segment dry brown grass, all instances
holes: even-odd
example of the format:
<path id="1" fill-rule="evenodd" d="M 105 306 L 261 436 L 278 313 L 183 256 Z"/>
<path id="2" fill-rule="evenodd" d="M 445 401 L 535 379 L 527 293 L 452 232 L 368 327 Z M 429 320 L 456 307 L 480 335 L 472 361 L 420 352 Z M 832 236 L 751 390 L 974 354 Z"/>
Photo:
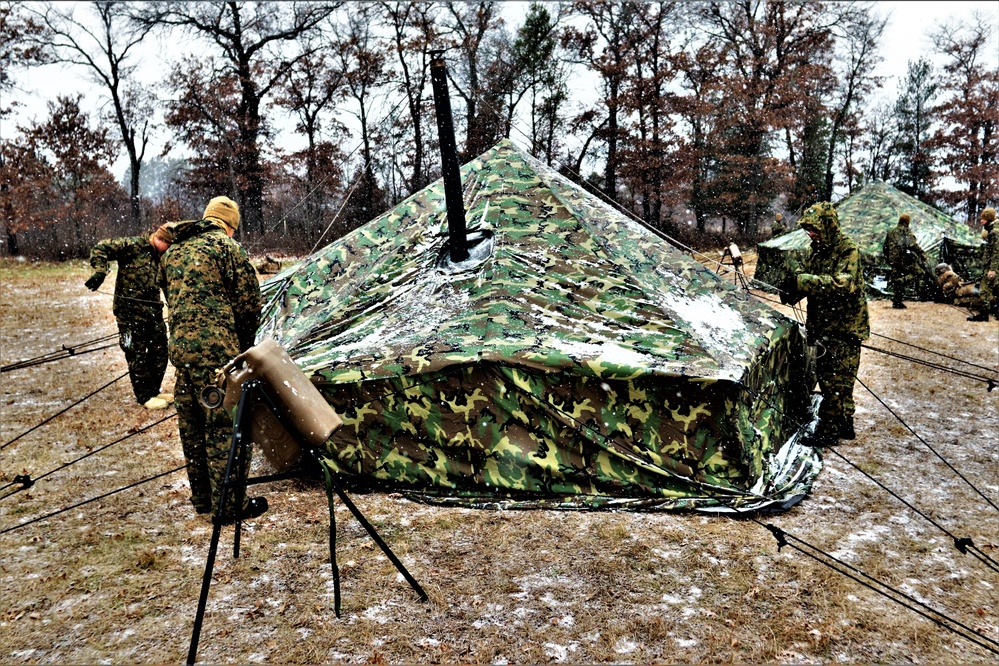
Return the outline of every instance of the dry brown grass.
<path id="1" fill-rule="evenodd" d="M 396 495 L 355 495 L 355 501 L 427 591 L 431 601 L 422 604 L 345 508 L 337 506 L 344 617 L 335 619 L 327 543 L 327 510 L 324 492 L 312 481 L 283 481 L 264 487 L 272 510 L 245 528 L 240 559 L 231 559 L 231 530 L 220 549 L 198 656 L 207 662 L 337 663 L 816 663 L 839 662 L 994 663 L 997 658 L 787 547 L 779 553 L 772 535 L 752 521 L 702 515 L 568 512 L 490 512 L 418 505 Z M 187 504 L 186 476 L 182 471 L 0 536 L 0 663 L 179 662 L 187 654 L 211 529 Z M 947 536 L 882 491 L 834 454 L 829 456 L 810 497 L 785 514 L 764 519 L 999 640 L 999 575 L 954 550 Z M 865 350 L 860 378 L 986 495 L 999 502 L 999 392 L 987 393 L 979 383 Z M 942 464 L 859 385 L 858 440 L 839 451 L 958 536 L 967 536 L 999 560 L 999 514 Z M 84 264 L 37 264 L 0 261 L 0 364 L 28 358 L 114 331 L 109 297 L 84 290 Z M 46 478 L 0 503 L 0 530 L 183 464 L 175 419 Z M 162 416 L 135 405 L 125 379 L 0 452 L 0 487 L 22 472 L 37 476 Z M 126 370 L 120 350 L 112 349 L 0 375 L 0 445 Z M 901 312 L 872 301 L 874 331 L 993 367 L 999 357 L 999 325 L 966 323 L 962 311 L 923 302 Z M 872 346 L 911 351 L 876 337 Z"/>

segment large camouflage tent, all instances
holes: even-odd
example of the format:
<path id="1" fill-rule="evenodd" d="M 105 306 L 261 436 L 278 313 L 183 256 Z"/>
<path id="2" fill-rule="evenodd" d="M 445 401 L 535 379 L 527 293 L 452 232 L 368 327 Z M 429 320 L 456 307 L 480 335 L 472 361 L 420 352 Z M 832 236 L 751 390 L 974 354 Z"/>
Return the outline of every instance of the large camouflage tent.
<path id="1" fill-rule="evenodd" d="M 869 294 L 877 296 L 886 294 L 888 267 L 881 250 L 887 233 L 897 222 L 902 212 L 910 215 L 910 228 L 927 255 L 930 268 L 941 262 L 949 263 L 956 272 L 965 279 L 977 278 L 981 271 L 981 239 L 964 224 L 957 222 L 941 211 L 882 182 L 871 182 L 835 204 L 842 231 L 857 243 L 861 253 Z M 809 251 L 810 241 L 806 233 L 799 228 L 759 244 L 755 278 L 766 285 L 777 286 L 789 275 L 789 266 L 804 259 Z M 920 293 L 906 294 L 908 299 L 931 298 L 936 294 L 932 284 L 923 283 Z"/>
<path id="2" fill-rule="evenodd" d="M 739 291 L 652 233 L 524 153 L 505 140 L 461 169 L 470 240 L 476 241 L 470 260 L 455 265 L 448 258 L 444 184 L 439 181 L 264 284 L 265 310 L 258 338 L 272 337 L 282 344 L 343 418 L 345 424 L 324 444 L 324 461 L 351 488 L 404 492 L 418 500 L 486 507 L 529 508 L 696 508 L 706 510 L 786 507 L 803 497 L 822 464 L 818 453 L 798 443 L 798 435 L 813 424 L 810 387 L 805 378 L 805 348 L 798 324 Z"/>

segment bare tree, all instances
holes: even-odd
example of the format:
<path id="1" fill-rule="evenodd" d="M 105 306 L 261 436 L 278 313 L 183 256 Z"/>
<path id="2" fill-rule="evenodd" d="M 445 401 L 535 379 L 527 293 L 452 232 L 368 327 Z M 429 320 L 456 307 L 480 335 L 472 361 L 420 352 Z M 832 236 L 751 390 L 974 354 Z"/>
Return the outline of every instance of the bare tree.
<path id="1" fill-rule="evenodd" d="M 447 17 L 444 27 L 460 56 L 457 68 L 448 72 L 456 93 L 463 101 L 465 106 L 465 143 L 459 157 L 463 161 L 473 158 L 489 148 L 503 132 L 503 119 L 505 115 L 499 107 L 506 94 L 506 90 L 497 90 L 489 84 L 489 69 L 503 64 L 496 52 L 495 43 L 490 44 L 490 38 L 502 28 L 504 22 L 500 14 L 500 2 L 446 2 Z M 509 83 L 511 77 L 504 77 Z"/>
<path id="2" fill-rule="evenodd" d="M 343 72 L 346 95 L 352 102 L 348 110 L 357 120 L 360 132 L 361 164 L 351 180 L 356 182 L 346 206 L 348 224 L 352 228 L 367 222 L 385 206 L 384 192 L 376 180 L 376 149 L 384 138 L 384 127 L 377 125 L 373 116 L 382 87 L 386 80 L 386 58 L 377 44 L 371 25 L 372 19 L 376 14 L 374 5 L 362 5 L 355 11 L 351 11 L 346 18 L 346 23 L 336 25 L 334 51 L 338 68 Z"/>
<path id="3" fill-rule="evenodd" d="M 865 7 L 846 13 L 843 21 L 834 28 L 839 42 L 845 45 L 842 56 L 834 61 L 840 64 L 836 88 L 832 105 L 833 111 L 828 130 L 828 147 L 826 152 L 824 188 L 820 195 L 821 200 L 830 200 L 833 194 L 835 157 L 838 145 L 845 140 L 844 129 L 855 120 L 858 108 L 868 94 L 881 85 L 881 78 L 873 75 L 874 69 L 882 59 L 878 51 L 887 20 L 878 16 Z"/>
<path id="4" fill-rule="evenodd" d="M 611 198 L 617 198 L 618 174 L 620 168 L 619 145 L 621 139 L 622 89 L 631 59 L 632 38 L 635 17 L 640 8 L 640 3 L 632 2 L 608 3 L 596 3 L 582 1 L 573 3 L 573 10 L 588 21 L 584 30 L 568 29 L 563 39 L 567 47 L 575 53 L 580 62 L 600 75 L 603 88 L 603 99 L 600 104 L 605 108 L 600 124 L 603 128 L 600 134 L 606 144 L 606 158 L 603 187 L 604 193 Z"/>
<path id="5" fill-rule="evenodd" d="M 346 96 L 345 73 L 332 63 L 328 49 L 315 49 L 311 37 L 303 40 L 302 49 L 310 54 L 300 60 L 292 67 L 276 100 L 279 105 L 291 111 L 297 119 L 295 130 L 306 138 L 306 148 L 288 157 L 291 164 L 304 162 L 304 176 L 300 182 L 302 191 L 298 193 L 303 203 L 305 221 L 304 229 L 308 246 L 312 247 L 322 231 L 324 214 L 335 198 L 334 191 L 341 183 L 344 155 L 337 139 L 346 135 L 346 129 L 333 115 L 337 105 Z"/>
<path id="6" fill-rule="evenodd" d="M 234 78 L 239 88 L 238 104 L 231 112 L 238 129 L 238 150 L 235 155 L 235 170 L 239 174 L 240 192 L 236 194 L 244 214 L 243 228 L 248 234 L 262 233 L 264 177 L 260 144 L 264 118 L 264 100 L 271 95 L 296 61 L 306 56 L 301 50 L 288 55 L 282 47 L 298 40 L 300 36 L 313 30 L 336 9 L 336 4 L 304 2 L 264 2 L 252 3 L 230 2 L 186 2 L 175 0 L 141 5 L 135 16 L 142 25 L 184 29 L 205 38 L 216 47 L 226 72 Z"/>
<path id="7" fill-rule="evenodd" d="M 947 96 L 936 110 L 941 124 L 931 141 L 941 152 L 940 159 L 961 187 L 957 192 L 943 192 L 943 199 L 950 205 L 963 205 L 968 222 L 975 223 L 981 209 L 999 199 L 999 164 L 996 159 L 999 140 L 999 65 L 987 62 L 990 41 L 994 33 L 994 25 L 982 15 L 975 15 L 970 22 L 963 24 L 950 23 L 940 27 L 933 35 L 934 44 L 938 52 L 947 57 L 941 82 L 941 91 Z"/>
<path id="8" fill-rule="evenodd" d="M 46 26 L 48 33 L 43 43 L 51 49 L 55 61 L 85 68 L 91 79 L 102 87 L 108 99 L 107 115 L 116 126 L 129 159 L 131 212 L 132 224 L 137 227 L 142 223 L 142 208 L 140 200 L 140 174 L 151 131 L 152 101 L 149 93 L 131 79 L 137 66 L 136 54 L 152 27 L 135 24 L 129 19 L 127 4 L 106 1 L 78 4 L 46 3 L 32 12 Z M 86 7 L 88 16 L 81 18 L 76 17 L 76 9 Z"/>
<path id="9" fill-rule="evenodd" d="M 11 99 L 10 93 L 15 89 L 14 71 L 51 62 L 51 55 L 47 46 L 51 39 L 46 26 L 36 18 L 25 3 L 6 0 L 0 3 L 0 119 L 9 114 L 19 103 Z"/>
<path id="10" fill-rule="evenodd" d="M 407 133 L 411 138 L 412 153 L 409 157 L 410 169 L 408 175 L 403 175 L 409 195 L 424 187 L 430 180 L 430 172 L 428 152 L 428 140 L 425 134 L 425 122 L 428 108 L 422 103 L 429 73 L 429 54 L 440 38 L 439 29 L 436 23 L 439 8 L 436 4 L 420 2 L 381 2 L 382 17 L 390 31 L 388 42 L 396 57 L 397 66 L 393 82 L 397 88 L 405 97 L 408 112 Z M 392 165 L 396 169 L 401 169 L 401 165 Z"/>

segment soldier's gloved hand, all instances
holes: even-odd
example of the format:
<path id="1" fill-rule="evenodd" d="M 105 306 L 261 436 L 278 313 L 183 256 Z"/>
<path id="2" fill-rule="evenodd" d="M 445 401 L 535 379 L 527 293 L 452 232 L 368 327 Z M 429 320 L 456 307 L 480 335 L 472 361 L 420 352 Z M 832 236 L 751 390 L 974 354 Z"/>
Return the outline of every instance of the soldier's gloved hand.
<path id="1" fill-rule="evenodd" d="M 85 286 L 92 291 L 96 291 L 100 287 L 104 280 L 106 276 L 106 274 L 102 272 L 96 272 L 85 282 Z"/>
<path id="2" fill-rule="evenodd" d="M 782 304 L 786 305 L 797 301 L 797 275 L 792 275 L 781 282 L 781 283 L 778 287 L 779 297 Z"/>

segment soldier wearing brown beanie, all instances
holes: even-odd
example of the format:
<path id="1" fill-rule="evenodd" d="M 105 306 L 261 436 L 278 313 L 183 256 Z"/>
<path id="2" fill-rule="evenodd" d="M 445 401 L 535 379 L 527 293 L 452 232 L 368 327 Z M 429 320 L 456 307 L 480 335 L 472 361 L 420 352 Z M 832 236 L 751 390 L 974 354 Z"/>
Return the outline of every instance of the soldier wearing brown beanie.
<path id="1" fill-rule="evenodd" d="M 207 409 L 197 400 L 205 387 L 213 385 L 214 373 L 231 359 L 253 346 L 261 308 L 260 293 L 256 275 L 245 250 L 232 239 L 240 220 L 238 204 L 227 197 L 215 197 L 207 205 L 202 219 L 178 231 L 174 243 L 162 258 L 162 276 L 170 313 L 169 355 L 177 374 L 175 394 L 183 452 L 187 460 L 192 503 L 199 514 L 213 511 L 218 520 L 229 523 L 238 516 L 231 503 L 224 508 L 219 506 L 220 494 L 233 428 L 232 416 L 224 409 Z M 259 497 L 244 501 L 238 515 L 244 519 L 259 515 L 267 509 L 266 499 Z M 246 460 L 241 467 L 248 470 L 250 461 Z M 236 484 L 246 479 L 236 478 Z"/>

